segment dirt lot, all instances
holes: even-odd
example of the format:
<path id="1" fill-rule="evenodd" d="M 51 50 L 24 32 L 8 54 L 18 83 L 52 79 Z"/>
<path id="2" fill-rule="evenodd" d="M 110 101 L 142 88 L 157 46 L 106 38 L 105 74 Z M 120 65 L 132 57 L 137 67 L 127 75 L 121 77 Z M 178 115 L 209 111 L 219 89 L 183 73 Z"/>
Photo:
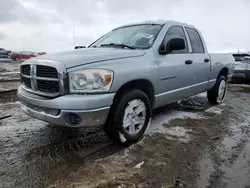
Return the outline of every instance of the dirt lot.
<path id="1" fill-rule="evenodd" d="M 0 125 L 0 187 L 80 187 L 84 188 L 97 187 L 137 187 L 168 188 L 172 187 L 209 188 L 221 187 L 234 188 L 245 188 L 250 187 L 250 143 L 249 139 L 250 111 L 250 86 L 242 85 L 229 85 L 227 100 L 220 106 L 212 107 L 207 102 L 205 93 L 194 97 L 190 102 L 196 102 L 189 107 L 178 104 L 173 104 L 157 110 L 154 113 L 151 126 L 147 131 L 147 135 L 138 143 L 128 148 L 122 148 L 112 143 L 105 135 L 102 129 L 75 130 L 70 133 L 24 115 L 20 109 L 20 103 L 16 102 L 15 91 L 6 87 L 7 92 L 0 94 L 0 117 L 11 115 L 11 117 L 1 120 Z M 12 72 L 17 71 L 12 68 Z"/>

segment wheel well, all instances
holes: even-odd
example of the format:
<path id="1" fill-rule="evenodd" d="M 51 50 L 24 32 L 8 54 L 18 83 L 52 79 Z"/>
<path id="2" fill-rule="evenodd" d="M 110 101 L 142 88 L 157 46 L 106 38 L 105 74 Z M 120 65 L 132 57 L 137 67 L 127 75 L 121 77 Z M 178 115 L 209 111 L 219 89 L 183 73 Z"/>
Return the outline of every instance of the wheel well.
<path id="1" fill-rule="evenodd" d="M 219 76 L 223 75 L 223 77 L 224 75 L 227 80 L 228 74 L 228 68 L 224 67 L 224 69 L 223 67 L 218 76 L 219 79 Z"/>
<path id="2" fill-rule="evenodd" d="M 140 79 L 138 80 L 134 80 L 127 83 L 122 86 L 116 93 L 114 100 L 115 102 L 118 98 L 119 101 L 120 96 L 126 91 L 128 91 L 134 89 L 139 89 L 143 91 L 149 98 L 152 105 L 152 107 L 155 101 L 154 90 L 152 83 L 149 81 L 144 79 Z"/>

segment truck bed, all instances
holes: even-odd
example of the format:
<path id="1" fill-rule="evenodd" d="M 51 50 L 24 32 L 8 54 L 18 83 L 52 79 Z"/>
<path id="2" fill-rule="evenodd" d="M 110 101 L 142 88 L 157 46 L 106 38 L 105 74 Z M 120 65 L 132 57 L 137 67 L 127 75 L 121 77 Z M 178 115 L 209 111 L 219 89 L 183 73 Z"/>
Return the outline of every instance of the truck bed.
<path id="1" fill-rule="evenodd" d="M 210 53 L 211 65 L 211 71 L 210 80 L 216 79 L 218 75 L 222 68 L 223 67 L 228 67 L 228 75 L 229 77 L 232 76 L 235 64 L 235 60 L 231 53 Z"/>

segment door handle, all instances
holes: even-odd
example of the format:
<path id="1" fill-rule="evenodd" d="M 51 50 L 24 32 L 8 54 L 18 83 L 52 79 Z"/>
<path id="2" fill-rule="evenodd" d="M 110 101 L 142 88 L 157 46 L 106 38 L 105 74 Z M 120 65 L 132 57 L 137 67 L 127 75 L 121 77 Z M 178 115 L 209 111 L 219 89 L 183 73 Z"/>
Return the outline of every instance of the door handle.
<path id="1" fill-rule="evenodd" d="M 185 64 L 192 64 L 194 62 L 191 60 L 187 60 L 186 59 Z"/>
<path id="2" fill-rule="evenodd" d="M 204 60 L 205 64 L 206 63 L 210 62 L 210 59 L 206 58 Z"/>

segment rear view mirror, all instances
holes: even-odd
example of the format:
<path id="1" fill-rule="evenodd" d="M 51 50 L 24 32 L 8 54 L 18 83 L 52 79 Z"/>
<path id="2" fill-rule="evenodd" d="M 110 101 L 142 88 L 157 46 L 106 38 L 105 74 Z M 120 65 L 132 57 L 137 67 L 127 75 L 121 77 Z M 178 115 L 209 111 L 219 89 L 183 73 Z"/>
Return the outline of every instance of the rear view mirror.
<path id="1" fill-rule="evenodd" d="M 75 46 L 75 50 L 76 49 L 86 48 L 86 46 Z"/>
<path id="2" fill-rule="evenodd" d="M 185 49 L 185 42 L 183 38 L 174 38 L 170 39 L 167 43 L 161 45 L 160 50 L 159 48 L 159 53 L 163 55 L 167 54 L 175 50 L 181 50 Z"/>

